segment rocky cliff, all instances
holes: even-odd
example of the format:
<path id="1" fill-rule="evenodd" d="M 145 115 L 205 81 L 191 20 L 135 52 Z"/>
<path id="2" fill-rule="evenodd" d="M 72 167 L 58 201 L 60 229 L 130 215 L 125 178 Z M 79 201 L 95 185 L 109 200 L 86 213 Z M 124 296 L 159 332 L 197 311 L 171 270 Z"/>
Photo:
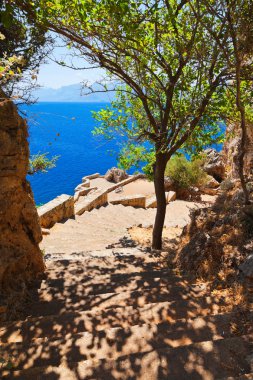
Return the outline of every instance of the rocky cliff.
<path id="1" fill-rule="evenodd" d="M 40 273 L 44 271 L 44 266 L 43 257 L 38 245 L 42 238 L 38 217 L 30 186 L 26 179 L 29 159 L 29 150 L 27 138 L 27 126 L 25 121 L 18 115 L 17 110 L 13 102 L 5 97 L 5 95 L 0 90 L 0 289 L 3 294 L 12 289 L 24 288 L 24 284 L 35 278 Z"/>
<path id="2" fill-rule="evenodd" d="M 239 179 L 238 170 L 238 155 L 240 151 L 240 138 L 241 134 L 240 127 L 237 123 L 232 124 L 232 123 L 227 126 L 225 143 L 223 148 L 224 160 L 226 164 L 226 172 L 228 177 L 234 179 Z M 253 175 L 253 125 L 248 122 L 247 128 L 247 132 L 246 149 L 244 161 L 244 171 L 246 178 Z"/>

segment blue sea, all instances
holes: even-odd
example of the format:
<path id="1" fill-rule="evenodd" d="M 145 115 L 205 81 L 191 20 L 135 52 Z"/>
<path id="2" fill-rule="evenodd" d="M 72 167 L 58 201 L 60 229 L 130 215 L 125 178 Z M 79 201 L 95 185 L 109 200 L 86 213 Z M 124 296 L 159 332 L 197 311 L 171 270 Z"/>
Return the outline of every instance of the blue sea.
<path id="1" fill-rule="evenodd" d="M 92 131 L 96 125 L 96 121 L 92 118 L 92 111 L 98 111 L 111 103 L 78 103 L 40 102 L 29 106 L 23 105 L 20 110 L 28 121 L 30 150 L 31 155 L 42 153 L 48 153 L 48 157 L 59 156 L 55 167 L 46 173 L 39 173 L 28 177 L 32 187 L 36 204 L 38 205 L 43 204 L 64 193 L 72 195 L 76 186 L 80 183 L 83 176 L 97 172 L 103 174 L 110 168 L 117 165 L 117 155 L 120 150 L 120 141 L 106 141 L 103 137 L 93 136 Z M 220 150 L 222 146 L 214 145 L 217 150 Z M 134 172 L 134 167 L 130 173 Z"/>
<path id="2" fill-rule="evenodd" d="M 57 155 L 60 156 L 54 168 L 45 173 L 36 174 L 28 177 L 34 193 L 35 201 L 37 205 L 46 203 L 62 193 L 69 194 L 73 194 L 75 187 L 80 183 L 83 176 L 97 172 L 104 174 L 111 167 L 117 165 L 117 154 L 120 148 L 116 141 L 106 141 L 100 137 L 93 136 L 91 131 L 95 128 L 96 123 L 92 116 L 91 111 L 97 111 L 109 104 L 103 103 L 51 103 L 42 102 L 28 106 L 22 106 L 20 110 L 24 113 L 29 125 L 29 134 L 30 154 L 44 153 L 48 153 L 50 157 Z"/>

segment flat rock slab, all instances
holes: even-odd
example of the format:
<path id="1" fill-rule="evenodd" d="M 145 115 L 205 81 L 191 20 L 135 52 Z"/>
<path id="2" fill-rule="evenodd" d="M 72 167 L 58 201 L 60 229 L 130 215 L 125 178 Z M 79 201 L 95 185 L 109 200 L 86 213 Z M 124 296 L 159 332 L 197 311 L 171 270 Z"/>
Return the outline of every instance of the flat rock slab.
<path id="1" fill-rule="evenodd" d="M 157 206 L 157 200 L 155 195 L 146 200 L 146 208 L 156 208 Z M 168 203 L 176 200 L 176 193 L 174 191 L 170 191 L 165 193 L 166 198 L 166 202 L 168 205 Z"/>
<path id="2" fill-rule="evenodd" d="M 42 206 L 38 208 L 38 213 L 40 221 L 41 226 L 45 228 L 50 228 L 56 223 L 66 218 L 68 218 L 74 215 L 74 197 L 66 194 L 62 194 L 51 201 Z"/>
<path id="3" fill-rule="evenodd" d="M 138 208 L 145 208 L 146 204 L 146 197 L 143 195 L 131 195 L 133 196 L 120 197 L 109 202 L 114 205 L 120 204 L 124 206 L 130 206 Z"/>
<path id="4" fill-rule="evenodd" d="M 171 202 L 176 200 L 176 192 L 172 191 L 168 191 L 170 192 L 166 192 L 166 199 L 167 203 Z"/>
<path id="5" fill-rule="evenodd" d="M 128 328 L 111 328 L 96 332 L 81 332 L 69 334 L 60 337 L 55 330 L 54 340 L 50 334 L 50 340 L 45 336 L 32 341 L 16 342 L 10 343 L 4 346 L 6 354 L 19 357 L 14 363 L 15 368 L 28 368 L 33 366 L 57 365 L 60 357 L 64 354 L 68 362 L 73 362 L 85 359 L 100 359 L 111 358 L 118 359 L 120 356 L 151 351 L 155 348 L 175 348 L 181 346 L 186 346 L 198 342 L 215 340 L 231 337 L 231 327 L 230 325 L 233 321 L 233 314 L 225 314 L 216 316 L 200 317 L 190 321 L 180 320 L 172 325 L 166 322 L 158 324 L 144 324 L 140 326 L 136 325 Z M 118 350 L 119 340 L 121 344 L 121 351 Z M 35 356 L 39 349 L 40 356 Z M 47 358 L 50 353 L 50 359 Z"/>
<path id="6" fill-rule="evenodd" d="M 185 380 L 189 379 L 194 380 L 214 380 L 219 378 L 239 375 L 243 372 L 249 372 L 250 368 L 246 360 L 247 353 L 250 352 L 253 341 L 253 335 L 247 336 L 235 337 L 213 341 L 206 341 L 176 348 L 154 348 L 146 352 L 135 353 L 122 356 L 116 359 L 109 358 L 105 359 L 96 359 L 84 360 L 69 362 L 62 364 L 58 362 L 58 366 L 38 367 L 19 372 L 12 372 L 10 379 L 30 380 L 35 378 L 40 380 L 44 379 L 51 380 L 55 379 L 64 380 L 90 379 L 103 380 L 108 379 L 127 380 L 131 379 L 146 380 Z M 78 350 L 76 356 L 84 358 Z"/>
<path id="7" fill-rule="evenodd" d="M 71 334 L 87 331 L 93 333 L 97 333 L 113 327 L 130 328 L 130 326 L 148 324 L 153 325 L 161 323 L 165 323 L 174 330 L 179 329 L 186 324 L 190 326 L 198 323 L 201 330 L 201 318 L 210 316 L 210 319 L 205 320 L 205 323 L 213 321 L 211 314 L 216 314 L 220 311 L 220 307 L 217 303 L 212 305 L 211 300 L 202 297 L 190 302 L 185 300 L 168 302 L 154 303 L 147 304 L 142 307 L 132 306 L 109 308 L 102 310 L 95 309 L 87 311 L 64 311 L 63 313 L 55 315 L 49 315 L 41 317 L 28 317 L 25 321 L 11 322 L 4 326 L 0 327 L 0 341 L 3 343 L 18 342 L 40 338 L 47 336 L 52 337 L 62 337 Z M 202 325 L 204 327 L 203 320 Z"/>
<path id="8" fill-rule="evenodd" d="M 75 204 L 75 214 L 78 215 L 82 215 L 85 211 L 90 211 L 95 208 L 98 208 L 106 204 L 107 204 L 108 199 L 107 198 L 107 192 L 105 191 L 98 191 L 100 190 L 87 194 L 82 200 L 81 196 L 78 201 Z"/>

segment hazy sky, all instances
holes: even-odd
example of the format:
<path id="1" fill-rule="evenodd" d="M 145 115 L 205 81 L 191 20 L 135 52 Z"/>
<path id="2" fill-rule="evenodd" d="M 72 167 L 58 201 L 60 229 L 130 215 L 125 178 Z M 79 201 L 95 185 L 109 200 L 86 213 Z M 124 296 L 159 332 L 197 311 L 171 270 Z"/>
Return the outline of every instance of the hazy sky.
<path id="1" fill-rule="evenodd" d="M 47 64 L 41 65 L 38 77 L 38 84 L 42 86 L 53 88 L 57 88 L 68 85 L 72 84 L 79 83 L 84 80 L 89 80 L 90 82 L 94 82 L 106 74 L 102 69 L 76 70 L 75 70 L 61 66 L 49 59 L 47 59 Z M 66 61 L 70 60 L 69 56 L 70 50 L 64 47 L 56 47 L 53 51 L 50 57 L 55 58 L 60 61 Z M 74 62 L 76 66 L 86 67 L 90 65 L 82 59 L 76 58 Z"/>

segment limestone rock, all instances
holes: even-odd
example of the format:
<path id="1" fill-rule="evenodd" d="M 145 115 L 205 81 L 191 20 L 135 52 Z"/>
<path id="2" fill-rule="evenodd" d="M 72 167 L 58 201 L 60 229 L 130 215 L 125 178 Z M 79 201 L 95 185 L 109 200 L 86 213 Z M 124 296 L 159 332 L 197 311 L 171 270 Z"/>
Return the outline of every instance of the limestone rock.
<path id="1" fill-rule="evenodd" d="M 157 200 L 155 195 L 151 197 L 146 200 L 146 208 L 156 208 L 157 206 Z"/>
<path id="2" fill-rule="evenodd" d="M 125 206 L 130 206 L 140 208 L 145 208 L 146 204 L 146 199 L 145 195 L 139 194 L 135 195 L 131 195 L 123 197 L 119 197 L 118 199 L 112 200 L 109 202 L 112 204 L 121 204 Z"/>
<path id="3" fill-rule="evenodd" d="M 82 187 L 86 187 L 89 188 L 90 186 L 90 181 L 87 177 L 83 177 L 82 180 L 82 184 L 78 185 L 75 190 L 75 192 L 78 188 Z"/>
<path id="4" fill-rule="evenodd" d="M 208 188 L 217 189 L 220 185 L 220 183 L 213 177 L 212 176 L 208 176 L 207 181 L 205 187 Z"/>
<path id="5" fill-rule="evenodd" d="M 253 204 L 248 205 L 244 206 L 243 210 L 245 214 L 252 218 L 253 220 Z"/>
<path id="6" fill-rule="evenodd" d="M 214 177 L 210 176 L 208 176 L 206 184 L 204 186 L 200 187 L 200 191 L 205 194 L 212 195 L 217 195 L 218 193 L 218 189 L 220 185 L 220 184 Z"/>
<path id="7" fill-rule="evenodd" d="M 191 201 L 200 201 L 201 199 L 201 193 L 198 188 L 194 187 L 190 187 L 186 189 L 182 188 L 177 188 L 176 191 L 177 199 Z"/>
<path id="8" fill-rule="evenodd" d="M 74 209 L 74 213 L 77 215 L 81 215 L 85 212 L 90 211 L 95 208 L 98 208 L 107 204 L 108 200 L 108 198 L 107 191 L 99 190 L 94 190 L 80 200 L 80 198 L 75 204 Z"/>
<path id="9" fill-rule="evenodd" d="M 68 218 L 74 215 L 74 197 L 70 196 L 71 195 L 62 194 L 51 201 L 42 206 L 38 208 L 38 212 L 41 226 L 45 228 L 50 228 L 56 223 L 66 218 Z"/>
<path id="10" fill-rule="evenodd" d="M 128 178 L 128 175 L 124 170 L 114 167 L 110 169 L 109 169 L 105 175 L 105 179 L 110 182 L 118 183 Z"/>
<path id="11" fill-rule="evenodd" d="M 171 202 L 176 200 L 176 192 L 172 191 L 168 191 L 170 192 L 166 192 L 166 199 L 167 203 Z"/>
<path id="12" fill-rule="evenodd" d="M 175 187 L 174 184 L 173 180 L 169 177 L 165 177 L 164 182 L 165 191 L 167 192 L 172 190 L 173 191 Z"/>
<path id="13" fill-rule="evenodd" d="M 3 293 L 12 287 L 19 286 L 34 279 L 40 273 L 44 271 L 44 264 L 42 255 L 38 245 L 42 238 L 41 230 L 32 192 L 29 184 L 26 179 L 29 157 L 29 150 L 27 138 L 28 135 L 26 122 L 19 116 L 16 107 L 12 101 L 6 98 L 4 94 L 0 90 L 0 197 L 0 288 Z"/>
<path id="14" fill-rule="evenodd" d="M 241 131 L 239 123 L 231 123 L 227 125 L 226 132 L 226 138 L 223 147 L 223 153 L 226 171 L 227 176 L 230 178 L 237 179 L 239 178 L 238 169 L 238 156 L 240 152 L 240 141 Z M 247 127 L 246 145 L 244 161 L 244 171 L 246 178 L 248 178 L 253 175 L 253 127 L 252 123 L 248 123 L 246 127 Z"/>
<path id="15" fill-rule="evenodd" d="M 246 259 L 239 267 L 239 268 L 245 276 L 252 279 L 253 281 L 253 253 L 246 258 Z"/>
<path id="16" fill-rule="evenodd" d="M 206 157 L 205 162 L 203 168 L 206 173 L 212 176 L 219 182 L 221 182 L 225 177 L 225 166 L 223 161 L 222 154 L 221 154 L 214 149 L 213 148 L 209 148 L 204 151 L 204 153 Z"/>
<path id="17" fill-rule="evenodd" d="M 97 187 L 86 187 L 82 188 L 82 187 L 77 191 L 75 191 L 74 198 L 74 202 L 77 202 L 81 196 L 85 196 L 91 192 L 94 191 L 98 190 L 97 189 Z"/>
<path id="18" fill-rule="evenodd" d="M 205 187 L 201 187 L 200 189 L 201 193 L 203 193 L 209 195 L 214 196 L 218 194 L 218 189 L 214 188 Z"/>
<path id="19" fill-rule="evenodd" d="M 102 177 L 100 175 L 100 173 L 96 173 L 86 176 L 86 179 L 90 180 Z"/>

